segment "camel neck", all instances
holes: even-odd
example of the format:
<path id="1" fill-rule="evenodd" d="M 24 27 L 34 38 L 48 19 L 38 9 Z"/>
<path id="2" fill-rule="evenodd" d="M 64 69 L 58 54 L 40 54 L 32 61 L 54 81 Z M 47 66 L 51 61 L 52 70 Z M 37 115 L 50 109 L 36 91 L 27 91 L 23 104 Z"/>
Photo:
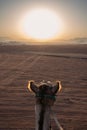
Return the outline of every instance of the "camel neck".
<path id="1" fill-rule="evenodd" d="M 39 104 L 38 103 L 35 107 L 36 119 L 36 130 L 49 130 L 50 122 L 50 106 L 46 106 Z"/>
<path id="2" fill-rule="evenodd" d="M 46 110 L 44 106 L 42 104 L 41 109 L 41 110 L 39 114 L 39 121 L 38 122 L 39 126 L 39 130 L 43 130 L 44 121 L 45 113 Z"/>

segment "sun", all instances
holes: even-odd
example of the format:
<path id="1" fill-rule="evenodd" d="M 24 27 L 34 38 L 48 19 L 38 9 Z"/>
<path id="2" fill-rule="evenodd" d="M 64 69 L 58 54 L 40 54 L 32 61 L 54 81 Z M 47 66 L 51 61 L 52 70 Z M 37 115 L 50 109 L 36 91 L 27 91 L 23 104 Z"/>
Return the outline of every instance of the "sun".
<path id="1" fill-rule="evenodd" d="M 35 9 L 31 10 L 32 11 L 26 13 L 22 19 L 21 25 L 22 31 L 27 38 L 29 37 L 33 39 L 40 40 L 47 40 L 51 39 L 55 37 L 60 33 L 62 25 L 61 25 L 62 23 L 58 16 L 57 15 L 57 14 L 50 10 L 46 9 Z"/>

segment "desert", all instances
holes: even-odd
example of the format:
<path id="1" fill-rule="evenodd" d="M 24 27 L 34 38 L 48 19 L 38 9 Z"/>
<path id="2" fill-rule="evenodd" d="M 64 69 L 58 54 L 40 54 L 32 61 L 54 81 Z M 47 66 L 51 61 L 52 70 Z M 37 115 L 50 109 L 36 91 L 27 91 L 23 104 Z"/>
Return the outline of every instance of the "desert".
<path id="1" fill-rule="evenodd" d="M 30 80 L 34 80 L 38 83 L 42 81 L 43 80 L 55 82 L 56 80 L 60 80 L 62 84 L 62 90 L 61 92 L 57 94 L 56 101 L 53 107 L 53 111 L 54 111 L 60 123 L 64 129 L 65 130 L 86 130 L 87 128 L 87 45 L 80 45 L 76 44 L 78 45 L 51 45 L 53 46 L 47 45 L 0 45 L 0 130 L 12 130 L 10 129 L 19 130 L 35 130 L 35 113 L 34 109 L 35 105 L 35 99 L 34 94 L 30 93 L 27 88 L 28 81 Z M 56 124 L 55 123 L 53 119 L 51 119 L 52 127 L 53 130 L 57 130 Z"/>

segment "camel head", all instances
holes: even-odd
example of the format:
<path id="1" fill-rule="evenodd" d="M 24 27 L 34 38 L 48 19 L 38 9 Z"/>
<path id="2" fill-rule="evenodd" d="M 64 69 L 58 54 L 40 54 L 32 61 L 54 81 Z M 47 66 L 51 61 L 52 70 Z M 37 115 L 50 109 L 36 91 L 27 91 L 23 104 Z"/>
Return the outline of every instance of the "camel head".
<path id="1" fill-rule="evenodd" d="M 36 103 L 39 104 L 44 105 L 48 105 L 52 106 L 56 99 L 56 93 L 60 91 L 61 89 L 61 82 L 60 81 L 56 81 L 55 85 L 53 84 L 49 81 L 45 82 L 46 81 L 41 82 L 38 86 L 34 81 L 29 81 L 28 86 L 29 91 L 33 92 L 35 94 L 36 98 Z"/>

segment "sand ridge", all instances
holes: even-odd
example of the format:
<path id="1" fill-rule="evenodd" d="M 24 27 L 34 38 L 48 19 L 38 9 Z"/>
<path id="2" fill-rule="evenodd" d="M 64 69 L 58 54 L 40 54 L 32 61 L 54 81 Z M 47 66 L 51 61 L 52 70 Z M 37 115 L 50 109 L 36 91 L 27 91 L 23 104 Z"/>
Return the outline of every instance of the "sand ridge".
<path id="1" fill-rule="evenodd" d="M 28 91 L 27 86 L 28 80 L 34 79 L 37 83 L 43 80 L 48 80 L 52 81 L 61 80 L 63 88 L 61 92 L 58 95 L 54 106 L 53 109 L 56 115 L 64 129 L 65 130 L 86 130 L 87 128 L 87 108 L 86 110 L 87 104 L 87 70 L 86 72 L 87 64 L 87 60 L 85 59 L 76 58 L 60 57 L 32 54 L 26 53 L 24 46 L 23 45 L 24 50 L 18 51 L 20 50 L 19 46 L 17 49 L 17 53 L 16 50 L 12 52 L 12 48 L 14 50 L 14 46 L 10 47 L 11 46 L 5 46 L 5 51 L 2 52 L 2 48 L 0 46 L 0 129 L 3 130 L 8 130 L 12 129 L 19 130 L 21 129 L 26 130 L 34 130 L 35 128 L 35 122 L 34 107 L 35 103 L 34 96 Z M 57 128 L 55 123 L 53 119 L 51 120 L 53 129 L 56 130 Z M 50 50 L 52 49 L 51 47 Z"/>

